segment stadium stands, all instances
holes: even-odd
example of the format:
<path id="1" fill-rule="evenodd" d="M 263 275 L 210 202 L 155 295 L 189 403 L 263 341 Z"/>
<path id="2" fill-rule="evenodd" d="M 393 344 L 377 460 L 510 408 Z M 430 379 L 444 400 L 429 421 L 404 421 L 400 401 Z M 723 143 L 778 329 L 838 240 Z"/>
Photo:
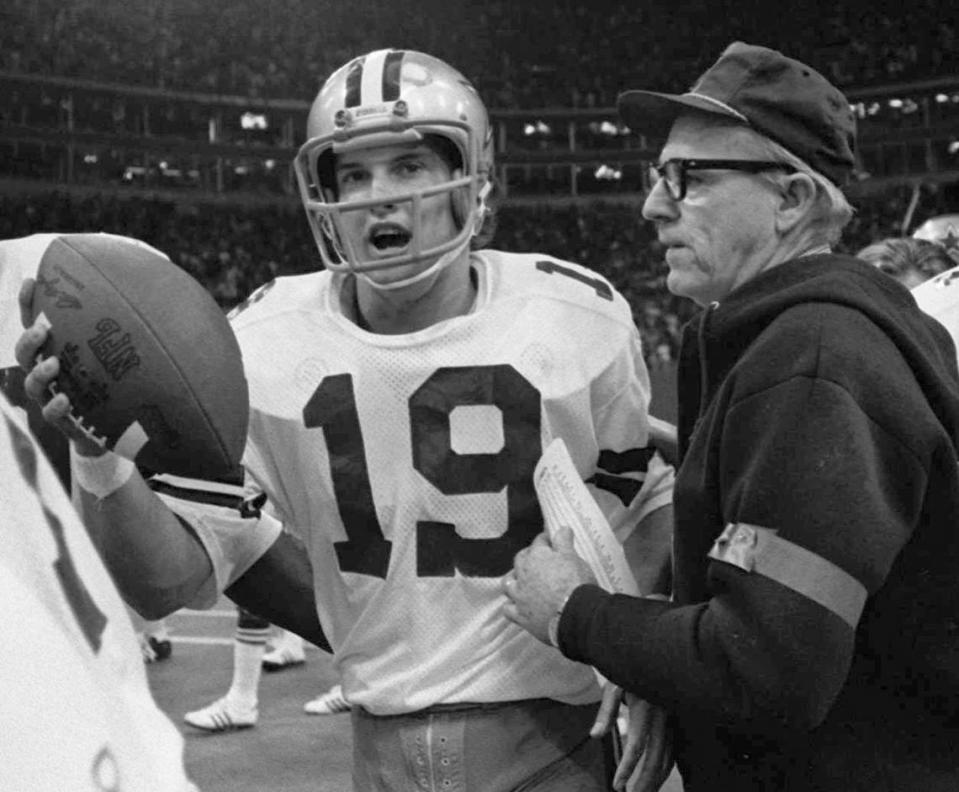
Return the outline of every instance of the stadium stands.
<path id="1" fill-rule="evenodd" d="M 0 76 L 7 74 L 8 101 L 0 107 L 5 185 L 0 191 L 0 237 L 45 230 L 112 230 L 139 237 L 166 251 L 228 307 L 274 275 L 311 269 L 318 262 L 283 159 L 298 142 L 306 103 L 333 65 L 376 46 L 400 45 L 425 50 L 448 60 L 473 77 L 494 112 L 499 110 L 498 143 L 513 201 L 502 211 L 495 245 L 514 250 L 534 250 L 583 263 L 607 275 L 630 298 L 653 364 L 674 358 L 681 326 L 692 306 L 667 294 L 661 255 L 635 201 L 612 202 L 594 161 L 580 169 L 572 151 L 622 148 L 631 144 L 588 108 L 609 108 L 621 88 L 642 84 L 680 90 L 734 37 L 782 48 L 820 68 L 841 86 L 860 90 L 854 107 L 866 126 L 903 132 L 902 141 L 863 146 L 863 167 L 874 175 L 901 174 L 887 186 L 856 197 L 857 215 L 845 239 L 845 250 L 857 250 L 873 239 L 902 233 L 904 219 L 955 210 L 955 194 L 934 184 L 938 174 L 959 168 L 959 20 L 943 0 L 918 0 L 903 11 L 882 3 L 865 14 L 838 0 L 818 0 L 790 10 L 792 25 L 781 25 L 781 9 L 762 0 L 680 0 L 652 7 L 623 0 L 577 0 L 469 3 L 464 0 L 418 0 L 414 16 L 409 5 L 370 0 L 335 3 L 328 0 L 233 0 L 226 6 L 195 0 L 7 0 L 0 9 Z M 270 128 L 239 124 L 240 106 L 230 125 L 221 119 L 233 96 L 271 103 Z M 927 80 L 927 91 L 915 100 L 896 98 L 885 89 L 911 80 Z M 229 196 L 240 191 L 266 197 L 255 204 Z M 577 183 L 587 202 L 570 203 L 549 199 L 577 195 Z M 952 76 L 957 90 L 941 90 L 941 78 Z M 638 181 L 625 167 L 611 178 Z M 930 182 L 920 190 L 912 186 L 924 171 Z M 29 191 L 12 186 L 11 179 L 30 180 Z M 105 82 L 128 87 L 102 90 L 92 82 Z M 908 36 L 901 24 L 908 12 Z"/>
<path id="2" fill-rule="evenodd" d="M 764 0 L 682 0 L 652 5 L 621 0 L 576 0 L 515 2 L 492 0 L 479 4 L 460 0 L 420 0 L 414 5 L 377 0 L 337 3 L 326 0 L 233 0 L 227 7 L 198 0 L 71 0 L 7 0 L 0 11 L 0 70 L 75 77 L 216 94 L 310 98 L 324 75 L 351 56 L 381 46 L 404 46 L 436 54 L 472 77 L 492 108 L 579 107 L 610 106 L 621 87 L 641 83 L 676 90 L 701 71 L 731 39 L 740 38 L 784 49 L 820 69 L 843 87 L 860 87 L 959 72 L 959 21 L 950 3 L 940 0 L 917 0 L 906 7 L 880 2 L 863 14 L 861 5 L 824 0 L 789 7 L 790 25 L 782 25 L 782 9 Z"/>

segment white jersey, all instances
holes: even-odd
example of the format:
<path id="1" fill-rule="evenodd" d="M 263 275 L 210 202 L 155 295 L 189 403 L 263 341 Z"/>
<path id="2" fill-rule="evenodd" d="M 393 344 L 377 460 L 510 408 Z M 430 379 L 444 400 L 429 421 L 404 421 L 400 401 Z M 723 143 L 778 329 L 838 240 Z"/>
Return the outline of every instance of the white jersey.
<path id="1" fill-rule="evenodd" d="M 541 256 L 484 251 L 473 255 L 479 291 L 473 312 L 406 335 L 374 335 L 351 322 L 340 310 L 341 277 L 325 272 L 280 279 L 256 293 L 234 320 L 249 383 L 252 412 L 245 464 L 249 488 L 263 490 L 284 527 L 305 539 L 312 561 L 320 621 L 329 640 L 347 698 L 377 714 L 408 712 L 439 704 L 504 701 L 545 697 L 578 704 L 598 699 L 595 677 L 590 668 L 566 659 L 505 618 L 502 576 L 512 569 L 513 556 L 544 529 L 533 483 L 533 470 L 548 442 L 562 436 L 611 523 L 625 535 L 643 514 L 670 502 L 671 468 L 646 476 L 653 449 L 647 449 L 649 385 L 638 334 L 625 300 L 602 277 L 582 267 Z M 197 528 L 216 563 L 225 539 L 206 524 Z M 180 512 L 196 518 L 195 506 Z"/>
<path id="2" fill-rule="evenodd" d="M 0 667 L 0 733 L 0 790 L 54 792 L 62 790 L 121 790 L 125 792 L 183 792 L 194 789 L 184 774 L 181 734 L 157 707 L 148 688 L 142 657 L 123 603 L 57 478 L 20 418 L 0 394 L 0 543 L 0 597 L 7 617 L 0 623 L 0 641 L 6 648 Z"/>
<path id="3" fill-rule="evenodd" d="M 955 267 L 928 280 L 913 289 L 912 293 L 920 308 L 943 324 L 952 337 L 955 344 L 959 349 L 959 267 Z"/>

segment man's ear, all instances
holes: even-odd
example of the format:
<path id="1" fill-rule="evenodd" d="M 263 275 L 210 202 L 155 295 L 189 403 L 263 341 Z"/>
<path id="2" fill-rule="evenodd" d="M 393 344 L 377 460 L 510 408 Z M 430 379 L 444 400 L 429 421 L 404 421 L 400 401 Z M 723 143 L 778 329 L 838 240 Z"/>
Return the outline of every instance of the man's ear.
<path id="1" fill-rule="evenodd" d="M 796 227 L 812 210 L 816 200 L 817 187 L 813 179 L 807 174 L 799 172 L 785 175 L 781 182 L 782 187 L 780 200 L 777 210 L 776 225 L 780 233 L 787 233 Z"/>

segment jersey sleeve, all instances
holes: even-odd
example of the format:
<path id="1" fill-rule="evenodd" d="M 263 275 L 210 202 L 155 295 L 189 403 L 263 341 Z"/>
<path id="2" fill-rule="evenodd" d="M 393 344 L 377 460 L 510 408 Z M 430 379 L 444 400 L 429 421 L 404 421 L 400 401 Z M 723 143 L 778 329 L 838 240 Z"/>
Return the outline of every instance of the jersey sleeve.
<path id="1" fill-rule="evenodd" d="M 212 607 L 219 595 L 247 571 L 273 544 L 281 533 L 282 524 L 263 508 L 266 498 L 248 475 L 243 485 L 195 480 L 163 474 L 150 479 L 150 486 L 164 502 L 198 537 L 211 561 L 214 573 L 191 603 L 191 607 L 202 609 Z"/>
<path id="2" fill-rule="evenodd" d="M 599 451 L 596 469 L 586 482 L 593 496 L 606 516 L 618 539 L 623 543 L 645 516 L 672 502 L 674 470 L 656 451 L 650 440 L 648 411 L 651 391 L 638 331 L 633 328 L 622 348 L 606 370 L 593 386 L 593 401 L 599 406 L 593 412 Z"/>

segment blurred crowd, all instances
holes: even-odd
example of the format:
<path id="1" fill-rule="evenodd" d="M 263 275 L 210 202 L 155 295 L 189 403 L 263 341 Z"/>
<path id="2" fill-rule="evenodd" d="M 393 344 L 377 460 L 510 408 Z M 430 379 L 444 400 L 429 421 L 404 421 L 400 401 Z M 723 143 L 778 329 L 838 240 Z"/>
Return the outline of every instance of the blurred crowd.
<path id="1" fill-rule="evenodd" d="M 678 91 L 736 37 L 780 48 L 820 68 L 842 87 L 862 87 L 959 72 L 959 18 L 946 0 L 917 0 L 906 9 L 888 0 L 850 3 L 816 0 L 788 8 L 789 25 L 782 24 L 783 9 L 764 0 L 680 0 L 652 5 L 619 0 L 547 0 L 467 2 L 463 0 L 419 0 L 414 6 L 377 0 L 236 0 L 214 4 L 198 0 L 7 0 L 0 7 L 0 71 L 79 78 L 211 95 L 310 99 L 330 70 L 350 57 L 380 46 L 404 46 L 424 50 L 451 62 L 473 79 L 491 108 L 609 107 L 621 88 L 643 84 Z M 256 286 L 278 275 L 316 267 L 315 249 L 299 206 L 278 196 L 275 203 L 252 206 L 58 192 L 1 198 L 0 237 L 18 236 L 42 229 L 69 231 L 110 230 L 141 238 L 160 248 L 205 285 L 224 307 L 238 303 Z M 589 204 L 511 204 L 501 213 L 495 246 L 518 251 L 537 251 L 584 264 L 608 276 L 628 297 L 644 336 L 651 365 L 675 359 L 681 326 L 693 308 L 667 292 L 662 254 L 636 206 L 601 202 Z M 843 248 L 854 253 L 872 241 L 900 234 L 911 196 L 907 188 L 895 188 L 861 201 Z M 78 108 L 74 124 L 139 132 L 117 113 L 126 107 L 105 97 L 101 106 Z M 24 94 L 31 107 L 30 124 L 43 126 L 43 100 Z M 150 118 L 154 135 L 175 122 L 161 113 Z M 104 127 L 85 117 L 99 108 L 113 119 Z M 37 157 L 13 157 L 21 168 L 40 167 Z M 6 174 L 50 180 L 51 174 L 4 170 Z M 201 112 L 202 107 L 189 105 L 168 112 Z"/>
<path id="2" fill-rule="evenodd" d="M 642 83 L 668 90 L 685 88 L 690 75 L 699 73 L 729 41 L 739 38 L 783 49 L 823 71 L 842 87 L 861 87 L 959 72 L 959 17 L 951 0 L 916 0 L 906 6 L 886 0 L 846 3 L 835 0 L 814 0 L 784 9 L 765 0 L 680 0 L 654 4 L 617 0 L 487 0 L 482 4 L 458 0 L 419 0 L 414 4 L 372 0 L 237 0 L 213 4 L 199 0 L 6 0 L 0 8 L 0 70 L 71 77 L 205 93 L 309 100 L 331 70 L 351 57 L 377 47 L 398 46 L 420 49 L 447 60 L 473 79 L 492 108 L 607 107 L 622 88 Z"/>
<path id="3" fill-rule="evenodd" d="M 86 196 L 64 192 L 41 192 L 0 197 L 0 238 L 23 236 L 41 229 L 68 232 L 109 231 L 143 239 L 166 253 L 205 286 L 225 309 L 238 303 L 259 285 L 281 275 L 310 271 L 320 264 L 302 209 L 296 203 L 251 205 L 186 204 L 159 198 L 142 198 L 92 193 Z M 636 205 L 613 203 L 506 205 L 500 209 L 493 247 L 522 252 L 538 252 L 583 264 L 606 276 L 627 296 L 644 340 L 648 364 L 652 367 L 675 360 L 682 324 L 694 313 L 693 303 L 670 295 L 665 286 L 666 272 L 663 255 L 649 224 L 643 221 Z M 858 202 L 856 217 L 844 237 L 841 250 L 854 253 L 875 240 L 902 234 L 901 222 L 910 197 L 908 189 L 898 188 Z"/>

